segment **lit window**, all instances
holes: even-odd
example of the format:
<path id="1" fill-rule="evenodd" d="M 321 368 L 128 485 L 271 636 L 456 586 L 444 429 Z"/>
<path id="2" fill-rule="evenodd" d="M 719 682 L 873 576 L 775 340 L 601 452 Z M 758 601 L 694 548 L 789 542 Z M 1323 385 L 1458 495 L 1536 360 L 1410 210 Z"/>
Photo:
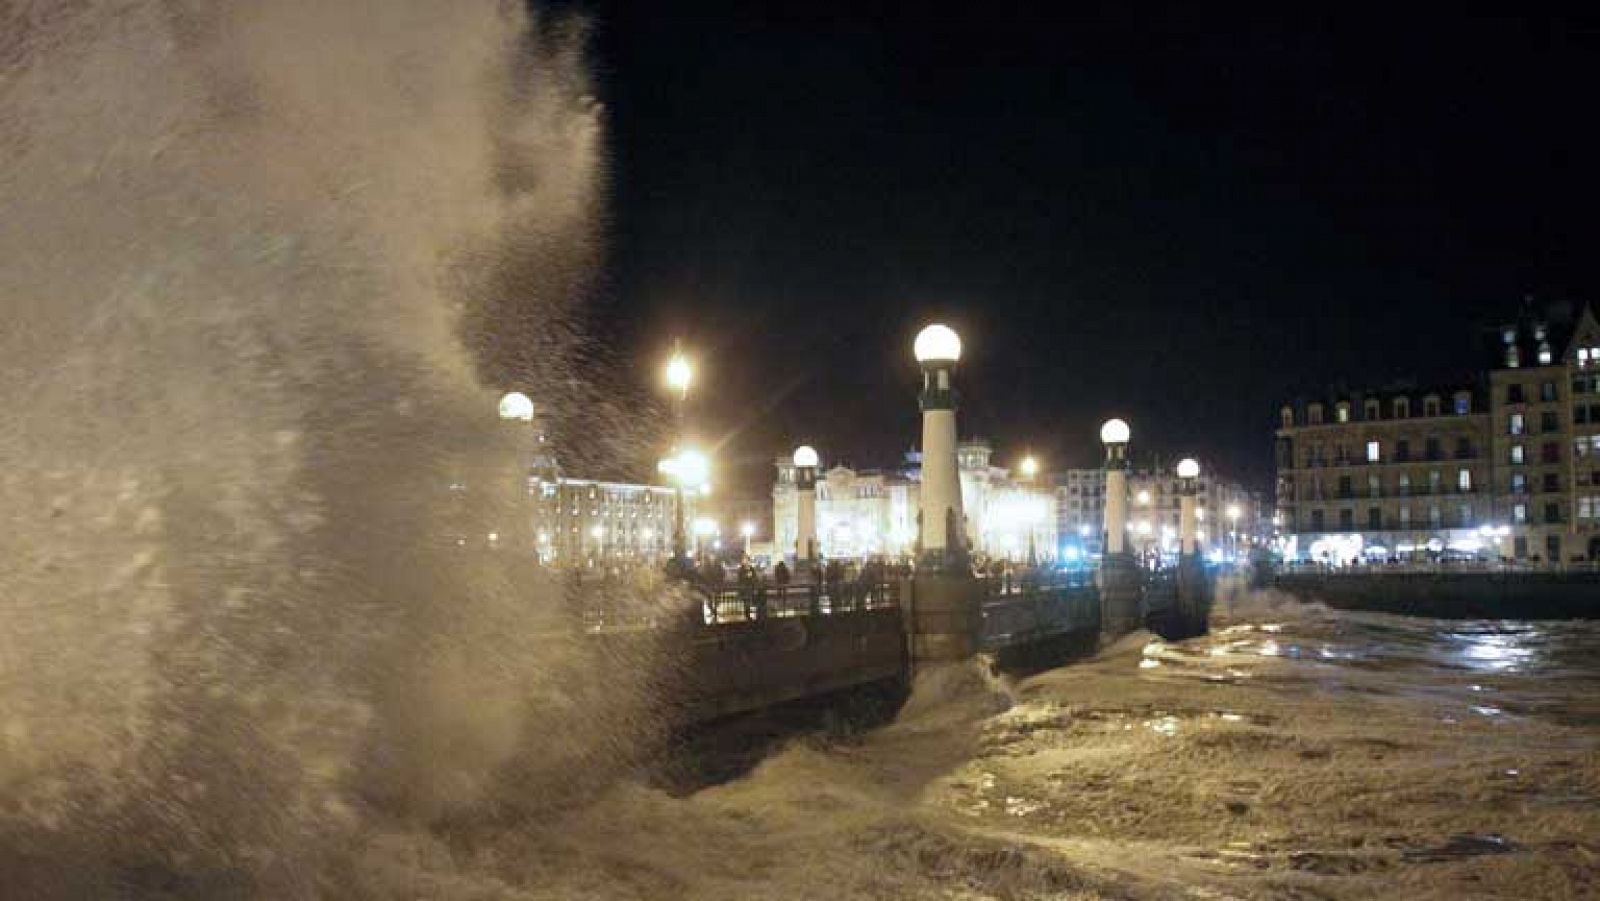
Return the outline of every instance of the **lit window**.
<path id="1" fill-rule="evenodd" d="M 1469 414 L 1471 410 L 1470 397 L 1466 395 L 1460 395 L 1455 398 L 1455 411 L 1457 415 L 1465 415 Z"/>
<path id="2" fill-rule="evenodd" d="M 1458 471 L 1458 489 L 1462 492 L 1470 492 L 1472 488 L 1471 470 L 1463 468 Z"/>
<path id="3" fill-rule="evenodd" d="M 1550 365 L 1552 361 L 1552 352 L 1548 346 L 1541 346 L 1538 352 L 1538 358 L 1541 365 Z"/>
<path id="4" fill-rule="evenodd" d="M 1367 441 L 1366 450 L 1367 461 L 1371 463 L 1379 462 L 1381 458 L 1381 449 L 1379 441 Z"/>
<path id="5" fill-rule="evenodd" d="M 1336 414 L 1337 422 L 1342 423 L 1348 423 L 1350 418 L 1350 409 L 1348 404 L 1340 403 L 1336 409 Z"/>
<path id="6" fill-rule="evenodd" d="M 1509 433 L 1512 435 L 1521 435 L 1525 433 L 1525 419 L 1523 414 L 1519 413 L 1515 413 L 1510 415 L 1509 426 Z"/>
<path id="7" fill-rule="evenodd" d="M 1527 504 L 1517 504 L 1513 506 L 1512 517 L 1514 523 L 1523 524 L 1527 522 Z"/>
<path id="8" fill-rule="evenodd" d="M 1579 348 L 1577 351 L 1577 361 L 1579 368 L 1586 368 L 1590 358 L 1589 352 L 1587 348 Z"/>
<path id="9" fill-rule="evenodd" d="M 1517 444 L 1510 447 L 1510 463 L 1519 465 L 1525 463 L 1525 445 Z"/>

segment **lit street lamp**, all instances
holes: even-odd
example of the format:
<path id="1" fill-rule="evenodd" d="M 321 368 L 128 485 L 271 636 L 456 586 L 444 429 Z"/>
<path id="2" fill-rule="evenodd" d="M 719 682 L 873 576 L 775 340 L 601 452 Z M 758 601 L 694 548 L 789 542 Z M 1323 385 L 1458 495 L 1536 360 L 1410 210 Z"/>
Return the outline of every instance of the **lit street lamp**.
<path id="1" fill-rule="evenodd" d="M 1028 552 L 1027 561 L 1030 568 L 1038 566 L 1035 534 L 1038 527 L 1037 520 L 1041 518 L 1040 511 L 1035 510 L 1032 505 L 1032 498 L 1029 498 L 1026 520 L 1028 528 Z M 1031 485 L 1039 469 L 1038 461 L 1031 455 L 1027 455 L 1020 461 L 1019 468 L 1021 479 Z"/>
<path id="2" fill-rule="evenodd" d="M 693 366 L 685 355 L 677 349 L 667 363 L 665 371 L 665 379 L 669 388 L 677 394 L 680 405 L 687 400 L 687 392 L 693 380 Z"/>
<path id="3" fill-rule="evenodd" d="M 709 484 L 710 462 L 704 453 L 691 448 L 686 448 L 659 462 L 657 470 L 672 482 L 676 490 L 676 501 L 674 514 L 673 557 L 680 562 L 684 559 L 687 549 L 687 538 L 684 520 L 684 494 L 686 490 L 698 490 L 704 493 Z"/>
<path id="4" fill-rule="evenodd" d="M 746 558 L 750 557 L 751 547 L 751 542 L 756 530 L 754 523 L 747 521 L 740 526 L 740 531 L 744 541 L 744 549 L 743 553 Z"/>
<path id="5" fill-rule="evenodd" d="M 684 497 L 686 488 L 706 490 L 709 479 L 709 463 L 704 454 L 685 448 L 677 451 L 675 455 L 660 462 L 658 469 L 671 478 L 676 488 L 673 539 L 673 560 L 680 565 L 684 564 L 687 544 L 684 521 Z M 687 393 L 694 377 L 692 364 L 677 346 L 666 364 L 664 375 L 666 386 L 677 395 L 674 409 L 676 441 L 685 441 L 684 426 Z"/>
<path id="6" fill-rule="evenodd" d="M 1241 510 L 1238 504 L 1230 504 L 1226 510 L 1226 514 L 1230 522 L 1230 538 L 1232 546 L 1231 552 L 1236 558 L 1238 553 L 1239 540 L 1237 527 L 1238 521 L 1241 515 Z"/>

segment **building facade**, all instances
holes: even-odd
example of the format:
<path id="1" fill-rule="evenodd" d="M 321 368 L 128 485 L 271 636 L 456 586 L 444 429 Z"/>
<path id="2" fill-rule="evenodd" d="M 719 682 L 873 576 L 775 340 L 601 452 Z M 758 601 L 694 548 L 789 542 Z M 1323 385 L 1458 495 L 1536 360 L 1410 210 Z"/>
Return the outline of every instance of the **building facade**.
<path id="1" fill-rule="evenodd" d="M 516 521 L 488 533 L 488 543 L 519 552 L 530 551 L 542 565 L 571 568 L 592 568 L 603 565 L 651 564 L 664 561 L 671 556 L 678 491 L 664 486 L 567 477 L 548 442 L 545 430 L 525 396 L 508 394 L 499 411 L 504 427 L 514 430 L 513 442 L 517 448 L 523 503 L 506 506 L 507 514 Z M 692 490 L 683 495 L 685 530 L 690 551 L 696 548 L 697 498 Z"/>
<path id="2" fill-rule="evenodd" d="M 1366 393 L 1344 392 L 1282 406 L 1277 434 L 1277 514 L 1286 558 L 1340 563 L 1354 560 L 1451 556 L 1555 562 L 1600 558 L 1600 339 L 1600 328 L 1591 312 L 1545 315 L 1526 308 L 1517 321 L 1494 330 L 1495 351 L 1483 374 L 1473 382 L 1423 390 L 1400 388 Z"/>
<path id="3" fill-rule="evenodd" d="M 1198 540 L 1209 549 L 1229 553 L 1270 537 L 1270 520 L 1261 494 L 1204 469 L 1197 483 Z M 1163 469 L 1141 469 L 1128 472 L 1128 547 L 1137 553 L 1176 553 L 1180 510 L 1179 481 L 1174 471 Z M 1058 472 L 1053 478 L 1063 554 L 1093 556 L 1103 552 L 1105 476 L 1103 469 L 1075 469 Z"/>
<path id="4" fill-rule="evenodd" d="M 915 553 L 920 505 L 920 457 L 912 451 L 899 470 L 856 470 L 842 465 L 820 470 L 816 483 L 817 539 L 823 557 L 856 558 L 878 555 L 901 556 Z M 966 533 L 970 546 L 979 553 L 1023 560 L 1032 548 L 1036 558 L 1053 557 L 1056 544 L 1056 518 L 1053 492 L 1020 479 L 1014 479 L 1009 470 L 991 465 L 992 449 L 984 440 L 970 440 L 960 443 L 957 455 Z M 773 488 L 772 520 L 775 551 L 792 556 L 796 547 L 798 512 L 795 469 L 789 456 L 775 458 L 776 478 Z"/>
<path id="5" fill-rule="evenodd" d="M 1287 558 L 1337 562 L 1450 550 L 1478 554 L 1483 541 L 1481 527 L 1492 522 L 1490 419 L 1481 392 L 1468 385 L 1417 391 L 1398 390 L 1331 396 L 1282 407 L 1277 442 L 1277 517 Z"/>

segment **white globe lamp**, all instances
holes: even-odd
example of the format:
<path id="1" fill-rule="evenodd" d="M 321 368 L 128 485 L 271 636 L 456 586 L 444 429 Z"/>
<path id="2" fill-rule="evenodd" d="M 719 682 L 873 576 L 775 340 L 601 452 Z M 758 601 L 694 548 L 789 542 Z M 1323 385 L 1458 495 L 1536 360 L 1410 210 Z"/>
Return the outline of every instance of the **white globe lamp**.
<path id="1" fill-rule="evenodd" d="M 942 324 L 934 324 L 926 327 L 917 335 L 914 344 L 914 353 L 918 363 L 954 363 L 959 360 L 962 348 L 960 338 L 954 330 Z"/>

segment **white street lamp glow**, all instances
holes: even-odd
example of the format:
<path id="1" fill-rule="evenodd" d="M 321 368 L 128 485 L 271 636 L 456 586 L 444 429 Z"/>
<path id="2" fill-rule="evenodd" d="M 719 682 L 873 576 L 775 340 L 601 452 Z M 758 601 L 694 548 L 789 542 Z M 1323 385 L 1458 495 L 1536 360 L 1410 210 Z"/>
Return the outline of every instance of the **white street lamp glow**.
<path id="1" fill-rule="evenodd" d="M 796 467 L 809 468 L 815 468 L 819 466 L 819 456 L 816 450 L 808 445 L 802 445 L 793 453 L 793 462 Z"/>
<path id="2" fill-rule="evenodd" d="M 741 526 L 740 531 L 742 536 L 747 539 L 752 537 L 755 533 L 756 529 L 754 524 L 750 522 L 744 522 Z"/>
<path id="3" fill-rule="evenodd" d="M 694 520 L 693 525 L 693 531 L 695 535 L 703 537 L 717 534 L 719 530 L 715 520 L 707 517 L 699 517 Z"/>
<path id="4" fill-rule="evenodd" d="M 605 530 L 603 526 L 597 524 L 591 528 L 591 535 L 597 540 L 602 539 L 605 533 Z"/>
<path id="5" fill-rule="evenodd" d="M 1028 456 L 1023 458 L 1020 464 L 1020 471 L 1022 476 L 1026 479 L 1031 479 L 1035 477 L 1038 471 L 1038 462 L 1033 456 Z"/>
<path id="6" fill-rule="evenodd" d="M 1124 421 L 1118 418 L 1114 418 L 1105 422 L 1100 430 L 1101 443 L 1110 445 L 1125 444 L 1129 442 L 1131 437 L 1131 431 L 1129 425 Z"/>
<path id="7" fill-rule="evenodd" d="M 500 419 L 510 420 L 531 421 L 534 415 L 534 404 L 524 393 L 512 391 L 506 394 L 499 400 L 498 411 Z"/>
<path id="8" fill-rule="evenodd" d="M 1151 501 L 1151 493 L 1147 490 L 1140 490 L 1136 497 L 1137 502 L 1142 505 L 1149 505 Z"/>
<path id="9" fill-rule="evenodd" d="M 682 487 L 689 489 L 699 489 L 708 494 L 710 462 L 704 453 L 691 448 L 679 451 L 676 455 L 665 458 L 658 463 L 658 471 L 674 480 Z"/>
<path id="10" fill-rule="evenodd" d="M 1228 506 L 1226 513 L 1230 520 L 1237 521 L 1241 514 L 1241 508 L 1236 504 Z"/>
<path id="11" fill-rule="evenodd" d="M 1176 472 L 1178 477 L 1188 479 L 1197 478 L 1200 473 L 1200 467 L 1197 461 L 1192 458 L 1185 458 L 1177 464 Z"/>
<path id="12" fill-rule="evenodd" d="M 918 362 L 955 362 L 959 360 L 961 352 L 961 342 L 959 336 L 950 328 L 942 324 L 934 324 L 926 327 L 918 334 L 914 342 L 914 353 Z"/>
<path id="13" fill-rule="evenodd" d="M 693 378 L 693 367 L 687 358 L 680 353 L 674 353 L 667 364 L 665 375 L 668 386 L 679 394 L 680 398 L 685 396 Z"/>

